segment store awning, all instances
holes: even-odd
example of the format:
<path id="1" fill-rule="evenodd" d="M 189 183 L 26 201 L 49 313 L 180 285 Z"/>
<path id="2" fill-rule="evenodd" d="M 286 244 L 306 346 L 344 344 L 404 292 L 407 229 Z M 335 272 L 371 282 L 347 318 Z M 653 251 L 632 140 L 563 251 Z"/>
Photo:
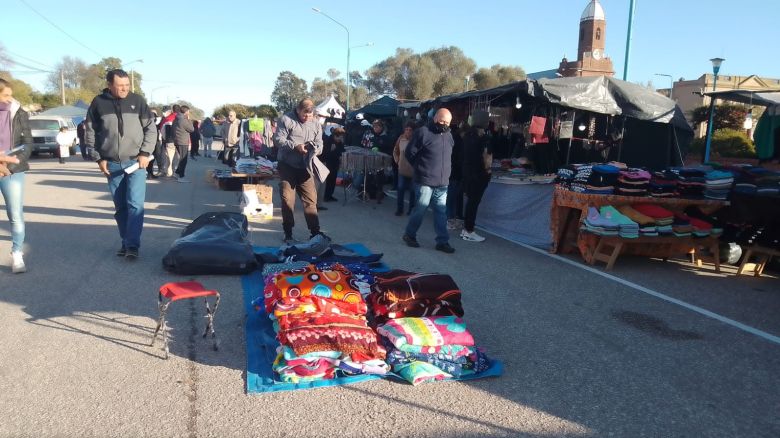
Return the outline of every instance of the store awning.
<path id="1" fill-rule="evenodd" d="M 768 89 L 764 90 L 732 90 L 709 92 L 702 93 L 703 95 L 716 98 L 717 99 L 752 105 L 770 107 L 780 105 L 780 90 L 774 89 Z"/>

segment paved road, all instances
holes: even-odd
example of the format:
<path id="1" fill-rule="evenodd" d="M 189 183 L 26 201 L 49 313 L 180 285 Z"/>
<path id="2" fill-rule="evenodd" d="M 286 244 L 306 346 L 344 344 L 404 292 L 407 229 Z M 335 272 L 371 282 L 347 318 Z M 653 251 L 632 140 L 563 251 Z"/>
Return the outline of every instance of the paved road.
<path id="1" fill-rule="evenodd" d="M 165 273 L 159 262 L 184 225 L 204 211 L 235 209 L 237 194 L 215 190 L 202 176 L 216 162 L 202 158 L 189 168 L 193 185 L 160 180 L 148 184 L 147 220 L 140 260 L 132 264 L 113 256 L 119 244 L 106 184 L 94 165 L 73 159 L 64 166 L 51 159 L 35 159 L 27 180 L 26 202 L 28 274 L 10 275 L 6 216 L 0 223 L 0 315 L 4 336 L 0 337 L 0 436 L 166 436 L 401 436 L 472 437 L 487 436 L 570 437 L 780 437 L 780 344 L 643 292 L 632 286 L 496 238 L 477 244 L 452 240 L 457 252 L 451 256 L 434 251 L 432 224 L 424 223 L 419 238 L 423 248 L 409 249 L 400 240 L 404 219 L 393 216 L 393 203 L 332 205 L 321 216 L 324 230 L 339 242 L 360 241 L 383 253 L 388 264 L 402 269 L 451 273 L 463 290 L 466 321 L 480 344 L 492 355 L 505 361 L 505 376 L 466 383 L 436 383 L 416 387 L 386 380 L 302 392 L 245 395 L 245 357 L 240 278 L 203 276 L 196 279 L 224 293 L 216 323 L 223 349 L 215 353 L 197 334 L 203 323 L 200 306 L 177 302 L 169 316 L 174 335 L 171 360 L 162 361 L 160 349 L 146 346 L 155 324 L 156 290 L 163 282 L 185 279 Z M 777 278 L 735 278 L 692 269 L 689 264 L 628 257 L 619 261 L 613 275 L 748 325 L 772 336 L 780 336 L 780 288 Z M 252 225 L 252 239 L 259 245 L 277 245 L 282 237 L 278 220 Z M 307 237 L 300 224 L 296 236 Z"/>

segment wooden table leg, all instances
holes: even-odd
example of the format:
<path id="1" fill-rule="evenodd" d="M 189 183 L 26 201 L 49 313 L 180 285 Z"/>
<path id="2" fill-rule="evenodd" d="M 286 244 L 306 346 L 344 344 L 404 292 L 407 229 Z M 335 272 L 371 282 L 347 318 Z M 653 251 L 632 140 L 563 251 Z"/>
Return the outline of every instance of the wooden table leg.
<path id="1" fill-rule="evenodd" d="M 743 255 L 743 260 L 738 269 L 737 274 L 737 275 L 741 275 L 743 273 L 752 253 L 752 249 L 748 248 L 747 252 Z"/>

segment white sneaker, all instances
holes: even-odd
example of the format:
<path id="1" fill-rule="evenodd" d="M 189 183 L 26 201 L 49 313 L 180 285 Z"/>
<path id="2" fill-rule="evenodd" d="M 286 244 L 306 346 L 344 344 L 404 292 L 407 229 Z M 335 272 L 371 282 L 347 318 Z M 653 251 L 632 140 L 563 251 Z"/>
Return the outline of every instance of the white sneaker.
<path id="1" fill-rule="evenodd" d="M 475 232 L 469 232 L 464 229 L 463 229 L 460 235 L 461 238 L 466 241 L 477 242 L 481 242 L 485 240 L 485 237 L 479 235 Z"/>
<path id="2" fill-rule="evenodd" d="M 12 257 L 12 273 L 22 273 L 26 272 L 26 266 L 23 259 L 23 253 L 20 251 L 15 251 L 11 253 Z"/>
<path id="3" fill-rule="evenodd" d="M 182 183 L 191 183 L 191 181 L 186 179 L 182 177 L 177 177 L 177 182 Z"/>

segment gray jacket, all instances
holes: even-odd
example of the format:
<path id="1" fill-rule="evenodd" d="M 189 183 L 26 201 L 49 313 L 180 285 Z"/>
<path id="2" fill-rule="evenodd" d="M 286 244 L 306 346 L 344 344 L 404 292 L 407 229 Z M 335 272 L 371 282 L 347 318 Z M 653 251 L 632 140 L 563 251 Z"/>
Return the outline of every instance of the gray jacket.
<path id="1" fill-rule="evenodd" d="M 149 156 L 154 151 L 157 137 L 157 131 L 152 114 L 145 100 L 139 95 L 131 93 L 124 99 L 114 98 L 106 88 L 102 94 L 95 97 L 88 110 L 86 119 L 85 142 L 88 147 L 94 148 L 97 157 L 92 157 L 98 160 L 107 160 L 116 162 L 130 160 L 139 155 Z"/>
<path id="2" fill-rule="evenodd" d="M 174 144 L 179 145 L 190 145 L 190 133 L 194 132 L 194 127 L 191 120 L 188 119 L 185 115 L 180 113 L 176 116 L 171 128 L 174 135 Z"/>
<path id="3" fill-rule="evenodd" d="M 276 132 L 273 138 L 275 146 L 278 148 L 278 160 L 295 168 L 302 169 L 306 169 L 306 155 L 293 150 L 297 145 L 312 142 L 315 146 L 315 156 L 322 153 L 323 146 L 321 125 L 315 118 L 303 124 L 299 119 L 297 114 L 294 110 L 283 115 L 280 119 L 278 123 Z"/>

